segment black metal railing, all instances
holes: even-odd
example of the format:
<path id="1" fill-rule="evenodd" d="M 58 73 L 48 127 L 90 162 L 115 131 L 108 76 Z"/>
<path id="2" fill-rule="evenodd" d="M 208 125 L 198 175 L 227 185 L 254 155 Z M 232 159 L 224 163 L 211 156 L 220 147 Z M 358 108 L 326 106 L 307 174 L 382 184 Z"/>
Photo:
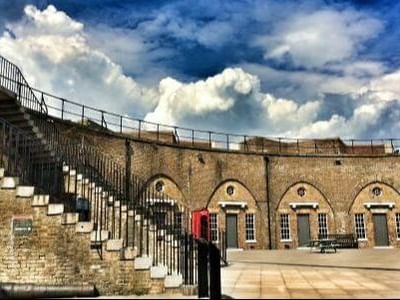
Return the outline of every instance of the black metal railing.
<path id="1" fill-rule="evenodd" d="M 70 120 L 84 124 L 91 122 L 101 128 L 139 139 L 156 141 L 162 143 L 170 144 L 193 148 L 207 149 L 268 154 L 317 155 L 398 155 L 400 148 L 400 139 L 393 138 L 381 139 L 342 139 L 338 138 L 322 139 L 309 139 L 278 137 L 264 137 L 251 135 L 220 132 L 209 130 L 201 130 L 151 122 L 106 111 L 56 96 L 38 89 L 32 89 L 40 99 L 47 104 L 51 116 L 65 120 Z"/>
<path id="2" fill-rule="evenodd" d="M 50 194 L 50 202 L 63 203 L 67 212 L 78 212 L 81 220 L 90 221 L 93 225 L 94 238 L 92 238 L 93 245 L 102 251 L 102 242 L 105 238 L 122 239 L 124 248 L 131 247 L 136 248 L 138 255 L 152 257 L 153 266 L 161 265 L 167 267 L 167 274 L 181 274 L 183 281 L 195 284 L 197 280 L 195 264 L 197 249 L 192 238 L 187 240 L 189 214 L 187 209 L 166 195 L 157 191 L 143 180 L 131 173 L 129 169 L 117 163 L 109 156 L 86 144 L 72 140 L 59 131 L 53 120 L 47 117 L 47 109 L 43 101 L 37 101 L 18 68 L 0 56 L 3 66 L 0 70 L 1 79 L 0 86 L 12 94 L 9 96 L 22 106 L 40 115 L 32 118 L 34 131 L 25 132 L 0 118 L 0 167 L 5 168 L 7 176 L 20 177 L 21 183 L 34 185 L 40 192 Z M 102 118 L 102 125 L 107 124 L 106 120 Z"/>
<path id="3" fill-rule="evenodd" d="M 185 283 L 194 285 L 197 281 L 195 265 L 197 247 L 192 236 L 186 232 L 188 227 L 187 220 L 188 212 L 163 193 L 159 193 L 151 186 L 146 186 L 144 181 L 131 174 L 129 182 L 125 180 L 125 170 L 110 158 L 87 145 L 69 143 L 65 138 L 63 144 L 51 143 L 51 154 L 43 144 L 41 140 L 0 119 L 0 167 L 5 168 L 7 176 L 19 177 L 21 183 L 34 185 L 40 192 L 51 194 L 51 203 L 64 203 L 67 212 L 77 212 L 86 216 L 82 221 L 91 221 L 96 235 L 94 243 L 101 246 L 101 241 L 105 238 L 122 239 L 125 247 L 136 247 L 139 256 L 148 256 L 153 258 L 153 266 L 162 265 L 167 267 L 167 274 L 181 274 Z M 86 201 L 87 205 L 78 204 Z"/>
<path id="4" fill-rule="evenodd" d="M 9 91 L 15 94 L 16 98 L 23 107 L 39 112 L 43 114 L 47 115 L 48 112 L 47 107 L 44 101 L 39 101 L 32 89 L 28 84 L 19 68 L 4 57 L 0 56 L 0 85 Z"/>
<path id="5" fill-rule="evenodd" d="M 335 246 L 338 248 L 358 248 L 358 242 L 356 236 L 353 234 L 347 234 L 343 233 L 341 234 L 330 234 L 320 235 L 318 236 L 320 240 L 328 239 L 329 240 L 334 240 Z"/>

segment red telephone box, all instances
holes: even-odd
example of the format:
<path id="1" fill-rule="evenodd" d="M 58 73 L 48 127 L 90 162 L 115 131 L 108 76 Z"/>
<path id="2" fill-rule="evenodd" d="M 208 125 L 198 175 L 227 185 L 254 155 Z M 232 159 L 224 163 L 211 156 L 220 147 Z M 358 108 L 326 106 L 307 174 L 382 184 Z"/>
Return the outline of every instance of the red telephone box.
<path id="1" fill-rule="evenodd" d="M 196 238 L 203 238 L 209 241 L 211 237 L 210 234 L 209 212 L 206 208 L 201 210 L 193 211 L 192 214 L 192 233 L 195 239 Z"/>

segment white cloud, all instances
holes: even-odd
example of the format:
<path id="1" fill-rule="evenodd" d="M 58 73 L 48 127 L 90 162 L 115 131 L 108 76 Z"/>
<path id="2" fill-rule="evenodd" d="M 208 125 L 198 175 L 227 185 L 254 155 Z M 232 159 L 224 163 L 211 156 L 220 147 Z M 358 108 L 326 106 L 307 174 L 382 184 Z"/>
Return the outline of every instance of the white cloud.
<path id="1" fill-rule="evenodd" d="M 154 88 L 147 88 L 124 74 L 121 67 L 115 61 L 128 59 L 141 61 L 149 49 L 142 37 L 131 31 L 99 27 L 86 31 L 83 25 L 51 6 L 42 11 L 27 5 L 23 19 L 7 26 L 13 34 L 5 32 L 0 38 L 0 53 L 21 67 L 30 84 L 70 99 L 107 110 L 126 114 L 131 111 L 134 116 L 145 116 L 146 120 L 176 125 L 195 127 L 200 124 L 204 128 L 234 132 L 238 130 L 245 133 L 294 137 L 330 137 L 334 136 L 353 137 L 385 133 L 386 120 L 395 120 L 392 128 L 399 128 L 396 116 L 400 115 L 400 84 L 400 70 L 385 75 L 386 69 L 380 62 L 366 61 L 333 62 L 352 56 L 357 49 L 356 39 L 361 42 L 377 32 L 380 25 L 374 20 L 352 12 L 337 12 L 327 11 L 310 16 L 310 20 L 303 29 L 296 27 L 291 23 L 279 28 L 299 29 L 293 33 L 311 41 L 308 55 L 305 46 L 298 43 L 289 44 L 284 42 L 297 40 L 292 36 L 287 40 L 285 33 L 274 45 L 276 54 L 290 48 L 290 53 L 301 64 L 311 61 L 312 54 L 317 56 L 313 65 L 342 72 L 342 75 L 322 74 L 312 70 L 292 72 L 275 70 L 264 66 L 244 64 L 239 67 L 225 69 L 219 74 L 194 82 L 184 82 L 168 77 L 163 79 Z M 327 112 L 324 117 L 320 117 L 327 109 L 324 105 L 324 93 L 344 94 L 353 102 L 346 117 L 340 112 Z M 336 47 L 337 53 L 325 51 L 327 46 L 308 37 L 308 31 L 312 37 L 317 20 L 321 20 L 321 15 L 327 14 L 328 22 L 316 31 L 316 37 L 329 33 L 333 22 L 339 22 L 338 45 L 332 45 L 333 36 L 325 41 L 328 46 Z M 278 86 L 283 91 L 280 96 L 262 91 L 260 77 L 266 85 Z M 220 31 L 213 35 L 197 35 L 195 39 L 204 39 L 203 43 L 217 42 Z M 168 24 L 178 34 L 191 36 L 191 27 L 181 30 L 178 25 Z M 109 45 L 102 47 L 106 53 L 97 50 L 98 46 L 110 41 Z M 159 53 L 162 58 L 169 53 Z M 301 19 L 294 18 L 294 24 Z M 388 119 L 388 111 L 393 113 Z"/>
<path id="2" fill-rule="evenodd" d="M 187 84 L 168 78 L 161 81 L 159 88 L 159 101 L 155 110 L 146 116 L 145 120 L 167 124 L 190 124 L 190 119 L 201 116 L 207 126 L 213 126 L 212 116 L 223 112 L 224 124 L 225 128 L 241 125 L 245 128 L 257 118 L 260 128 L 251 128 L 255 131 L 262 129 L 275 134 L 282 133 L 293 128 L 305 126 L 316 119 L 320 106 L 319 101 L 313 101 L 300 105 L 292 100 L 277 98 L 270 94 L 261 92 L 259 78 L 246 72 L 239 68 L 228 68 L 221 73 L 207 79 Z M 236 120 L 234 111 L 239 110 L 240 118 Z M 247 108 L 240 111 L 240 107 Z"/>
<path id="3" fill-rule="evenodd" d="M 193 83 L 185 84 L 171 78 L 167 78 L 161 81 L 159 87 L 159 101 L 157 106 L 153 112 L 147 115 L 145 119 L 167 124 L 175 124 L 189 115 L 204 115 L 211 112 L 226 111 L 233 107 L 239 97 L 244 96 L 254 101 L 255 93 L 257 93 L 259 88 L 259 83 L 258 78 L 239 69 L 225 69 L 222 73 L 210 78 Z"/>
<path id="4" fill-rule="evenodd" d="M 262 47 L 265 51 L 265 58 L 281 60 L 286 58 L 288 54 L 295 65 L 308 68 L 319 67 L 331 62 L 335 62 L 352 57 L 358 50 L 362 43 L 378 34 L 382 28 L 381 22 L 376 19 L 355 11 L 339 11 L 328 9 L 307 13 L 299 13 L 288 17 L 283 21 L 278 23 L 274 28 L 272 33 L 258 38 L 256 44 Z"/>
<path id="5" fill-rule="evenodd" d="M 8 30 L 12 32 L 13 36 L 6 32 L 0 38 L 0 53 L 21 67 L 31 85 L 35 86 L 73 100 L 82 101 L 86 104 L 118 112 L 125 112 L 134 107 L 137 112 L 142 113 L 154 105 L 151 91 L 140 85 L 131 78 L 124 75 L 121 67 L 113 62 L 107 55 L 91 47 L 88 43 L 83 24 L 73 20 L 63 12 L 59 11 L 51 5 L 42 11 L 33 6 L 29 5 L 25 7 L 25 14 L 22 20 L 8 25 Z"/>
<path id="6" fill-rule="evenodd" d="M 376 79 L 371 81 L 368 85 L 360 89 L 360 94 L 367 97 L 374 99 L 378 99 L 384 101 L 400 100 L 400 69 L 393 72 L 386 74 Z"/>

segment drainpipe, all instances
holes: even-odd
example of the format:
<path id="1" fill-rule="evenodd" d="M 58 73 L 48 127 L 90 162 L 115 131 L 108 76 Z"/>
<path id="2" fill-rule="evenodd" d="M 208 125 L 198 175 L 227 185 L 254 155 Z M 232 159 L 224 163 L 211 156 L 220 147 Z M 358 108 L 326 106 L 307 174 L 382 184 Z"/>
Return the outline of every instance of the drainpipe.
<path id="1" fill-rule="evenodd" d="M 269 249 L 272 250 L 272 245 L 271 226 L 271 215 L 270 206 L 269 187 L 269 158 L 266 156 L 264 156 L 265 168 L 265 172 L 266 192 L 266 196 L 267 208 L 268 228 L 268 235 Z"/>

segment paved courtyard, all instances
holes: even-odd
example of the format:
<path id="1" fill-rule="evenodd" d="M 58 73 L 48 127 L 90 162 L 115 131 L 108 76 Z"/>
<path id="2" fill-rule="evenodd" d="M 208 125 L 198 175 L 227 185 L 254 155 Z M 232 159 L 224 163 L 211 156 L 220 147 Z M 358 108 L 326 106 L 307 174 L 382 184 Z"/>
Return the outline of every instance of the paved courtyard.
<path id="1" fill-rule="evenodd" d="M 304 250 L 242 251 L 228 252 L 228 258 L 231 265 L 222 269 L 222 278 L 223 294 L 235 298 L 400 298 L 400 249 L 382 249 L 350 250 L 345 249 L 331 254 L 312 253 Z"/>

